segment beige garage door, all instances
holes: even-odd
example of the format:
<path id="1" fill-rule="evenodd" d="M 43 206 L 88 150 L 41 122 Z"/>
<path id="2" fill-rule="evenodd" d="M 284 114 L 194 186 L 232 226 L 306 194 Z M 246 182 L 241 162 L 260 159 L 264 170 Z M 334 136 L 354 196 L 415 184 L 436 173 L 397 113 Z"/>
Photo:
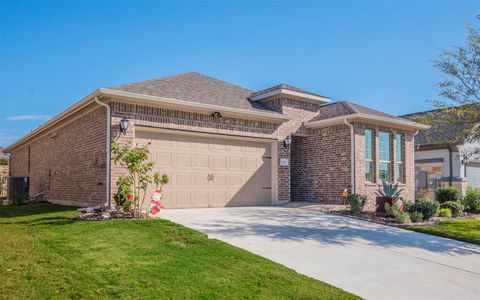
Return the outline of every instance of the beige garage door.
<path id="1" fill-rule="evenodd" d="M 150 143 L 151 159 L 156 163 L 155 170 L 170 176 L 170 182 L 164 189 L 164 203 L 167 208 L 211 207 L 238 206 L 271 205 L 271 148 L 270 143 L 255 142 L 221 138 L 212 135 L 196 136 L 190 135 L 140 131 L 136 133 L 136 143 L 143 145 Z"/>

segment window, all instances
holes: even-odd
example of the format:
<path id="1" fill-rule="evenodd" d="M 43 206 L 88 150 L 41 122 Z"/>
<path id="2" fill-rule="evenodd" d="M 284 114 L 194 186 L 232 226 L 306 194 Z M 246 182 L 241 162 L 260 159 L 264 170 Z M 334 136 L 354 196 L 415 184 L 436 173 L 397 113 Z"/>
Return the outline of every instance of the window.
<path id="1" fill-rule="evenodd" d="M 400 134 L 396 134 L 395 137 L 395 178 L 397 182 L 403 182 L 404 180 L 404 168 L 403 155 L 404 151 L 402 135 Z"/>
<path id="2" fill-rule="evenodd" d="M 367 129 L 366 131 L 365 129 L 365 180 L 369 182 L 374 182 L 373 177 L 373 135 L 372 130 Z"/>
<path id="3" fill-rule="evenodd" d="M 386 132 L 379 132 L 379 179 L 387 182 L 391 182 L 391 168 L 390 145 L 390 133 Z"/>

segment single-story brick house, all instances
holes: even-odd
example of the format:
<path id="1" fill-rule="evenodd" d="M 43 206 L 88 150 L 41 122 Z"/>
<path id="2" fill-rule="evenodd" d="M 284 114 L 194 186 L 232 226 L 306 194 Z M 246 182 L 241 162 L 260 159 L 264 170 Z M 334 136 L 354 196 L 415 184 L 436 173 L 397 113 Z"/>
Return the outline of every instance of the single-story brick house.
<path id="1" fill-rule="evenodd" d="M 414 199 L 414 134 L 428 126 L 348 102 L 332 102 L 329 98 L 284 84 L 256 92 L 196 73 L 187 73 L 173 76 L 122 85 L 106 89 L 99 89 L 5 149 L 11 154 L 11 176 L 29 176 L 31 195 L 42 191 L 48 201 L 81 206 L 108 205 L 115 190 L 115 182 L 124 171 L 120 167 L 109 164 L 109 146 L 111 139 L 117 139 L 122 143 L 130 141 L 137 145 L 150 145 L 151 159 L 156 162 L 156 170 L 169 175 L 172 181 L 165 188 L 164 202 L 167 208 L 273 205 L 283 204 L 291 200 L 305 200 L 332 203 L 342 202 L 341 193 L 343 189 L 369 196 L 368 207 L 374 208 L 376 183 L 382 179 L 400 181 L 404 189 L 403 198 Z M 122 134 L 119 124 L 124 117 L 129 120 L 128 129 Z"/>

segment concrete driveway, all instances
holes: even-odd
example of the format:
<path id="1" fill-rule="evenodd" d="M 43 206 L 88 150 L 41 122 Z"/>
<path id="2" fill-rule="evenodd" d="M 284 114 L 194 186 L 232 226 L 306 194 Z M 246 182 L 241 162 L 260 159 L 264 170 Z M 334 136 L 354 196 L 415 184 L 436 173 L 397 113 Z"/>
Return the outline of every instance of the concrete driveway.
<path id="1" fill-rule="evenodd" d="M 164 218 L 208 234 L 210 238 L 215 238 L 275 261 L 306 275 L 328 283 L 368 299 L 480 299 L 480 247 L 469 244 L 343 217 L 300 209 L 277 207 L 250 207 L 240 208 L 185 209 L 167 210 L 162 212 Z"/>

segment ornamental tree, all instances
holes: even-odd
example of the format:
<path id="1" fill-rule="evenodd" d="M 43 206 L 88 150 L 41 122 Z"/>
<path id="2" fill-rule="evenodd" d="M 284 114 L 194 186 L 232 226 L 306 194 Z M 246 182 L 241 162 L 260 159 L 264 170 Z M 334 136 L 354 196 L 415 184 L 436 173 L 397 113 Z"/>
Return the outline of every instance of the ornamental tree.
<path id="1" fill-rule="evenodd" d="M 116 140 L 112 142 L 111 150 L 112 152 L 112 162 L 123 167 L 127 170 L 128 175 L 120 177 L 117 183 L 118 190 L 114 197 L 117 205 L 127 211 L 132 211 L 137 216 L 141 214 L 147 192 L 148 185 L 153 182 L 158 186 L 168 183 L 168 176 L 157 172 L 153 173 L 154 162 L 149 161 L 149 156 L 150 152 L 147 146 L 137 147 L 133 147 L 130 142 L 121 146 Z"/>

